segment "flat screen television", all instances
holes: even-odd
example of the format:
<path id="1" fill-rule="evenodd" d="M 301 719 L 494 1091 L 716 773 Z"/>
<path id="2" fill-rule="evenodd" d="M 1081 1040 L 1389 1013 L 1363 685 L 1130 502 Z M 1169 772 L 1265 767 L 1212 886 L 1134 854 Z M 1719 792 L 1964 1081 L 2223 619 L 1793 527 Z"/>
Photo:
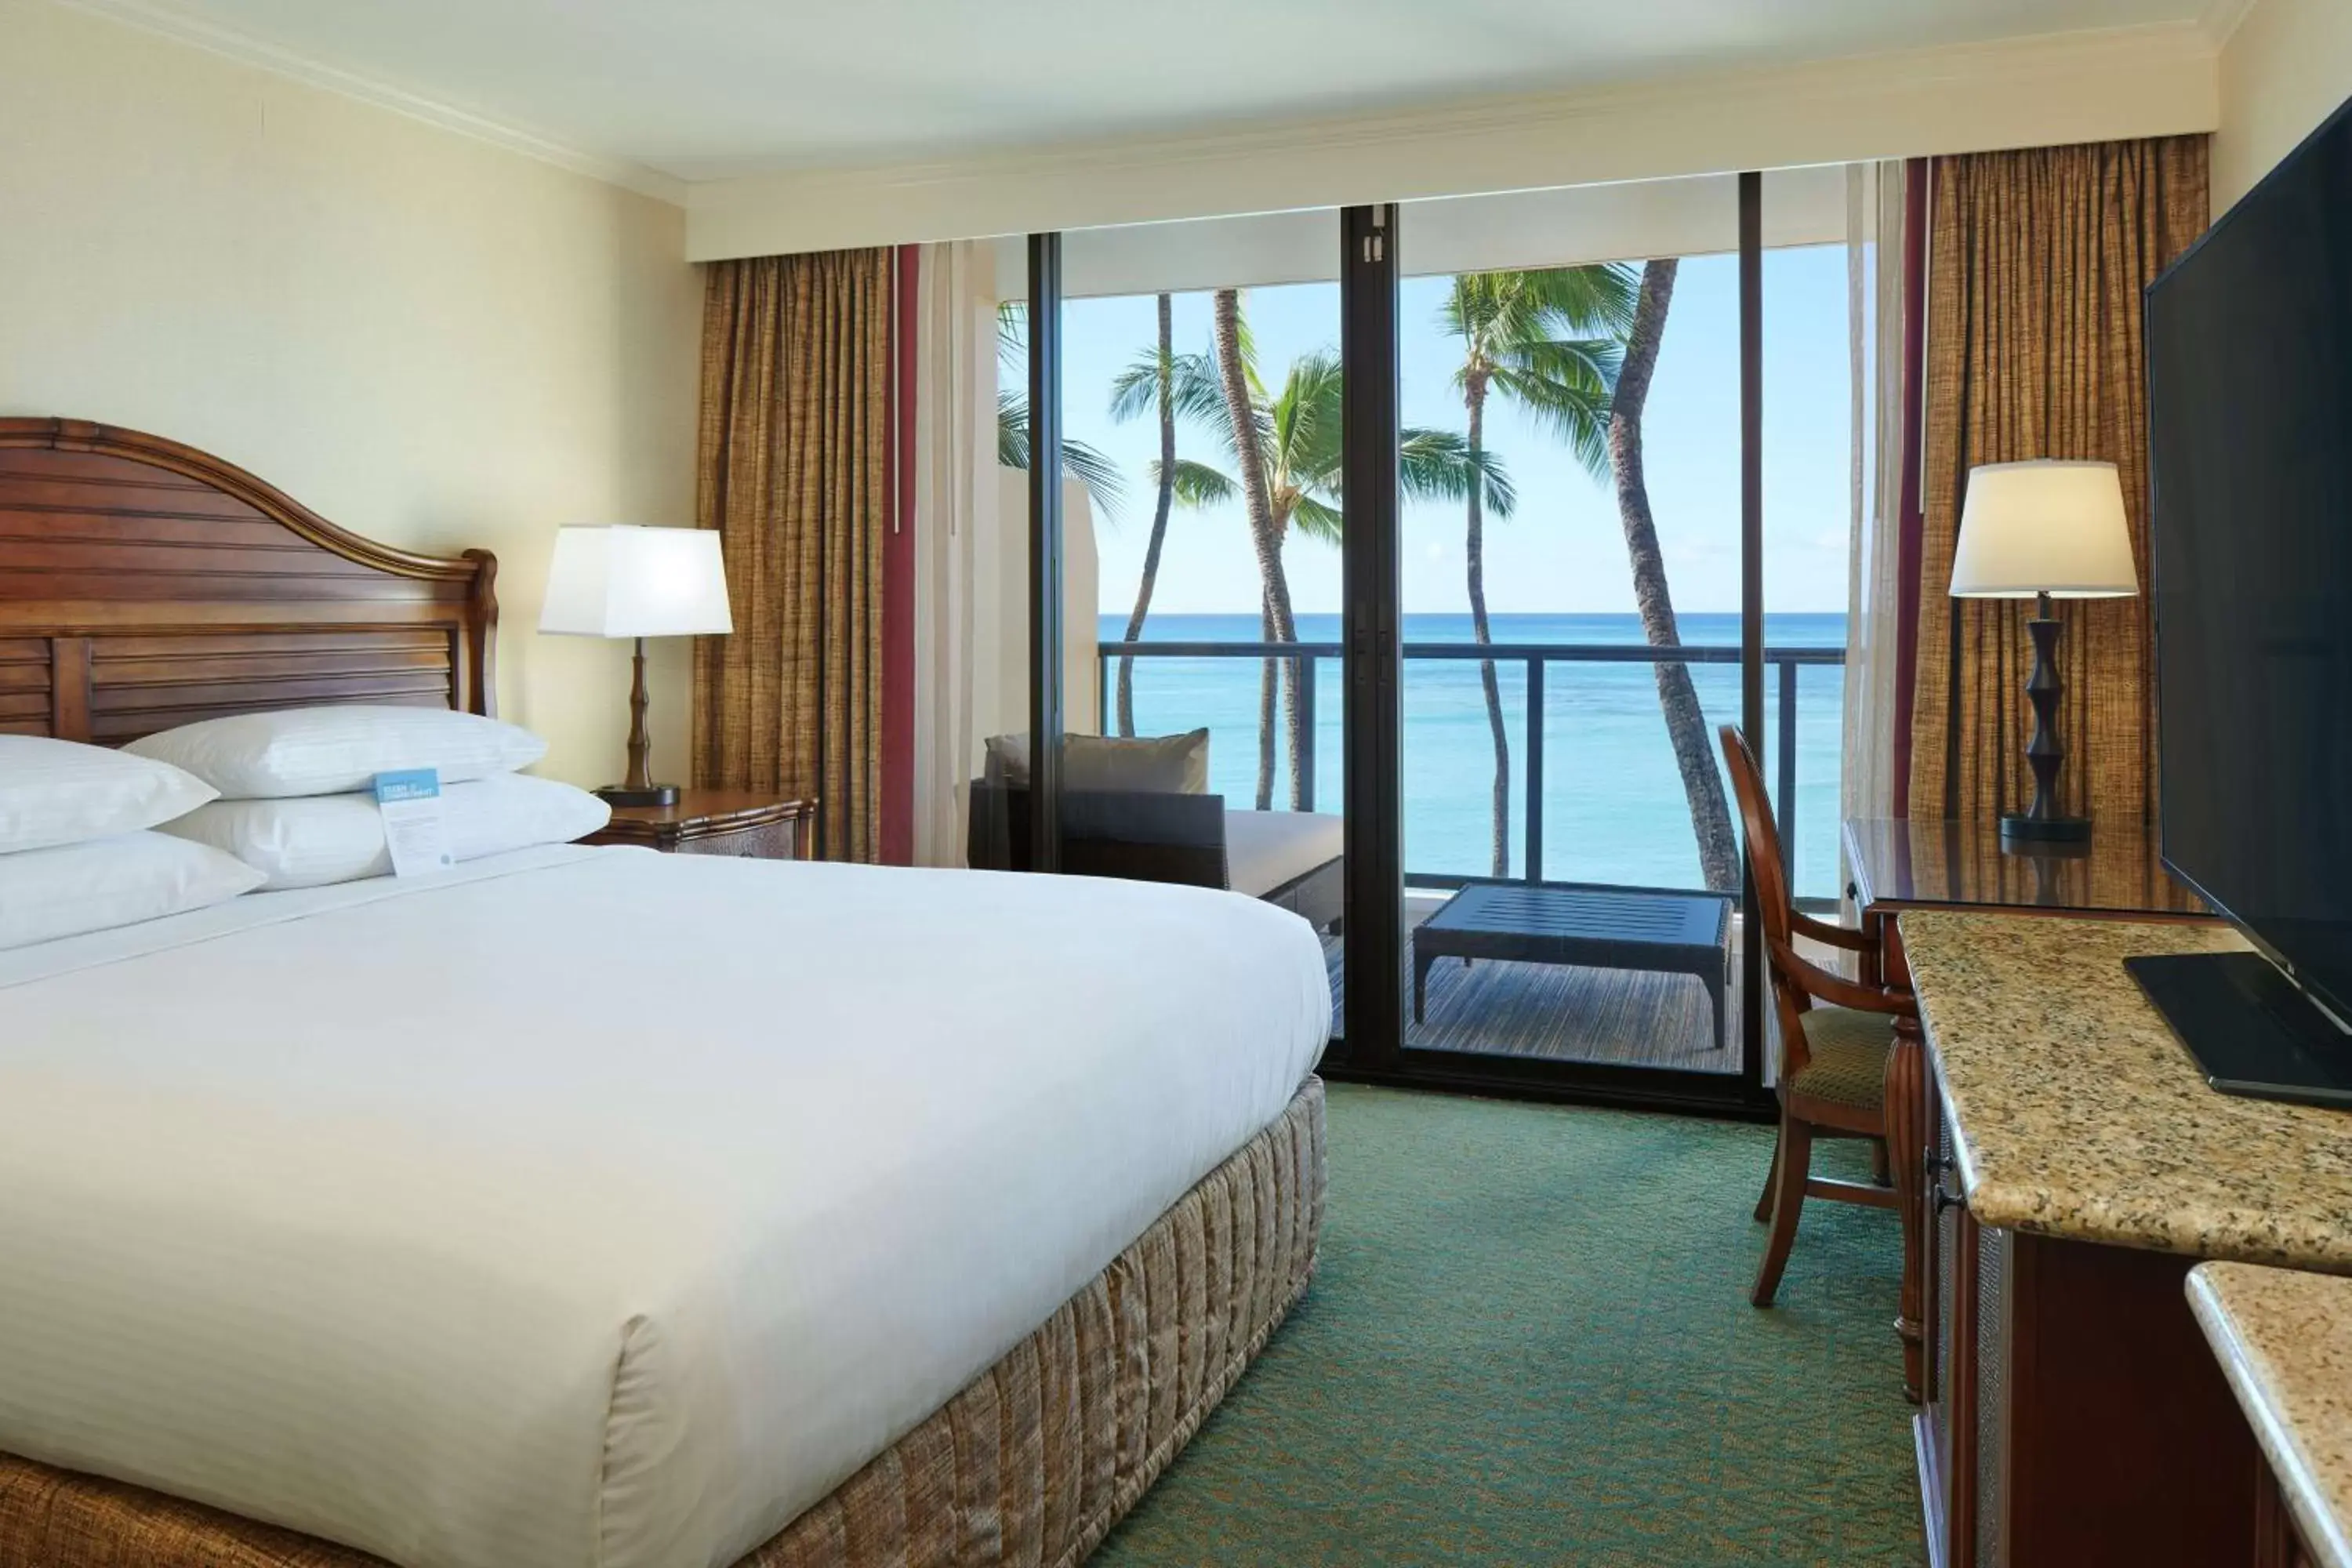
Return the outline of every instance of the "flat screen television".
<path id="1" fill-rule="evenodd" d="M 2161 847 L 2165 864 L 2251 938 L 2262 955 L 2130 961 L 2134 973 L 2219 1089 L 2352 1105 L 2352 104 L 2347 104 L 2148 289 L 2146 316 Z"/>

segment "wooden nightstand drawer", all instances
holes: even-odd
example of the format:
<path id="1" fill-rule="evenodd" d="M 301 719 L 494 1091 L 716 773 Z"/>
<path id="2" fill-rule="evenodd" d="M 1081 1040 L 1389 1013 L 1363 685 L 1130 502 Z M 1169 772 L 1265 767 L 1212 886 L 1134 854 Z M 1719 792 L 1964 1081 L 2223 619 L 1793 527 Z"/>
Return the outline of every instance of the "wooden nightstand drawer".
<path id="1" fill-rule="evenodd" d="M 673 807 L 616 807 L 608 826 L 581 842 L 595 845 L 635 845 L 674 853 L 758 858 L 797 859 L 814 856 L 817 803 L 810 800 L 780 800 L 752 792 L 686 790 Z"/>
<path id="2" fill-rule="evenodd" d="M 682 854 L 782 859 L 802 859 L 803 819 L 790 818 L 749 827 L 693 837 L 681 838 L 674 847 L 675 852 Z"/>

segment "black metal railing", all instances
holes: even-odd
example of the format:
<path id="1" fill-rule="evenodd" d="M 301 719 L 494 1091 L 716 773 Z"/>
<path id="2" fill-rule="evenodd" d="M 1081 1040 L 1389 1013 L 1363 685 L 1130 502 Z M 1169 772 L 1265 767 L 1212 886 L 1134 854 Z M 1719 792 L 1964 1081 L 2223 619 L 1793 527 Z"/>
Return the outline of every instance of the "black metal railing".
<path id="1" fill-rule="evenodd" d="M 1404 660 L 1492 661 L 1524 665 L 1526 688 L 1523 746 L 1525 782 L 1521 819 L 1526 871 L 1522 880 L 1542 880 L 1545 668 L 1553 663 L 1684 664 L 1738 665 L 1743 655 L 1738 646 L 1686 646 L 1406 642 L 1402 649 Z M 1108 735 L 1117 660 L 1127 658 L 1278 659 L 1294 662 L 1302 743 L 1297 796 L 1302 809 L 1314 810 L 1317 742 L 1316 677 L 1318 661 L 1341 658 L 1339 643 L 1248 643 L 1226 641 L 1102 641 L 1097 647 L 1102 665 L 1098 724 Z M 1798 670 L 1806 666 L 1843 666 L 1844 648 L 1837 647 L 1776 647 L 1764 649 L 1763 661 L 1778 680 L 1774 809 L 1785 854 L 1795 854 L 1795 833 Z M 1473 879 L 1446 874 L 1408 872 L 1409 880 L 1441 886 Z"/>

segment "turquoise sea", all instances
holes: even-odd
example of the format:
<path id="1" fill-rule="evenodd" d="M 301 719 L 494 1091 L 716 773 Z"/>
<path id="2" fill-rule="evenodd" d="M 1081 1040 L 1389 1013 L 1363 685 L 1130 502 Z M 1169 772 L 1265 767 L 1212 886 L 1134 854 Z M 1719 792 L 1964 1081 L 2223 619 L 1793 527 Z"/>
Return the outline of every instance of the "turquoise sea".
<path id="1" fill-rule="evenodd" d="M 1648 665 L 1551 661 L 1546 665 L 1542 721 L 1545 768 L 1543 875 L 1550 879 L 1697 888 L 1701 880 L 1690 819 Z M 1412 873 L 1486 874 L 1489 866 L 1493 750 L 1475 661 L 1407 660 L 1404 690 L 1405 868 Z M 1209 727 L 1213 789 L 1245 805 L 1255 794 L 1258 663 L 1246 658 L 1145 658 L 1135 660 L 1134 698 L 1137 731 L 1151 735 Z M 1798 668 L 1794 878 L 1801 895 L 1835 897 L 1843 669 L 1834 665 Z M 1633 615 L 1496 616 L 1495 642 L 1558 645 L 1639 645 L 1643 637 Z M 1318 661 L 1316 805 L 1336 813 L 1343 805 L 1340 671 L 1336 659 Z M 1497 661 L 1512 767 L 1512 872 L 1525 868 L 1526 666 Z M 1260 629 L 1255 614 L 1151 616 L 1144 640 L 1256 642 Z M 1846 637 L 1843 614 L 1768 615 L 1767 647 L 1843 647 Z M 1709 726 L 1738 718 L 1738 666 L 1730 663 L 1691 667 Z M 1470 643 L 1467 615 L 1407 615 L 1407 643 Z M 1679 618 L 1685 644 L 1737 646 L 1738 616 L 1696 614 Z M 1769 780 L 1777 777 L 1780 677 L 1768 667 L 1762 758 Z M 1338 616 L 1300 616 L 1301 641 L 1337 643 Z M 1106 646 L 1124 637 L 1125 615 L 1104 615 L 1098 634 Z M 1103 682 L 1106 704 L 1113 701 L 1116 659 Z M 1286 775 L 1276 784 L 1276 805 L 1288 802 Z"/>

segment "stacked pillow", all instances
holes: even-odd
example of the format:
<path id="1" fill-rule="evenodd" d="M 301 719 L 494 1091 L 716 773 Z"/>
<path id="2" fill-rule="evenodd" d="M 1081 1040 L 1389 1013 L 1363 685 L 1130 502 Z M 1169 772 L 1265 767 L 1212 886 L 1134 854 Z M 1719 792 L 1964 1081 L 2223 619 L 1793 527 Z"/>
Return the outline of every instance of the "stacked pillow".
<path id="1" fill-rule="evenodd" d="M 518 773 L 544 755 L 545 742 L 520 728 L 476 715 L 420 708 L 346 706 L 264 712 L 206 721 L 135 741 L 125 751 L 191 773 L 221 797 L 164 824 L 163 832 L 227 854 L 261 875 L 266 889 L 311 887 L 387 875 L 393 869 L 372 785 L 381 773 L 432 768 L 439 774 L 447 845 L 456 861 L 581 837 L 604 826 L 611 815 L 605 803 L 573 786 Z"/>
<path id="2" fill-rule="evenodd" d="M 0 734 L 0 950 L 17 947 L 204 908 L 261 886 L 265 877 L 231 855 L 151 830 L 214 799 L 215 789 L 170 763 L 48 738 Z"/>

